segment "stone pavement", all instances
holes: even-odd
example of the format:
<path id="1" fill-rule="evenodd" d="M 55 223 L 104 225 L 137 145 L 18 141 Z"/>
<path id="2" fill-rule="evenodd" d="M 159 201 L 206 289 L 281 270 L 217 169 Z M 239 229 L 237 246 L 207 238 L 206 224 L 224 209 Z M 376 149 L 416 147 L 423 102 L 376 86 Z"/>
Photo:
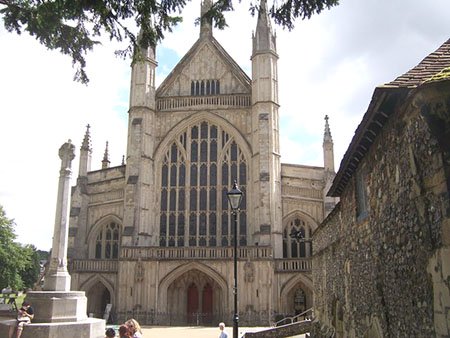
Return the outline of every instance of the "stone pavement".
<path id="1" fill-rule="evenodd" d="M 197 327 L 199 326 L 191 327 L 167 327 L 159 326 L 149 327 L 147 326 L 143 328 L 143 338 L 177 338 L 181 337 L 192 338 L 218 338 L 220 331 L 218 327 Z M 239 338 L 246 332 L 254 332 L 259 331 L 265 329 L 260 327 L 243 327 L 239 329 Z M 225 330 L 228 334 L 228 338 L 232 338 L 232 327 L 226 327 Z"/>
<path id="2" fill-rule="evenodd" d="M 143 327 L 143 338 L 178 338 L 182 337 L 191 338 L 218 338 L 220 331 L 217 327 L 168 327 L 157 326 L 153 327 Z M 239 338 L 246 332 L 255 332 L 266 329 L 265 327 L 240 327 L 239 330 Z M 232 327 L 226 327 L 225 330 L 228 334 L 228 338 L 232 338 Z M 306 337 L 305 335 L 294 336 L 300 338 Z"/>

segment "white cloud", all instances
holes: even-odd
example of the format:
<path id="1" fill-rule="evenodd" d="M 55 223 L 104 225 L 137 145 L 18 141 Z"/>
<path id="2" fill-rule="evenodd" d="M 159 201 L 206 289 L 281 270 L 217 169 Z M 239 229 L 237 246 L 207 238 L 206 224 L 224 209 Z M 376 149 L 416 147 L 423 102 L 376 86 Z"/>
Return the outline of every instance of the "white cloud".
<path id="1" fill-rule="evenodd" d="M 375 86 L 392 80 L 415 65 L 449 38 L 450 22 L 447 18 L 449 0 L 408 0 L 342 0 L 340 5 L 307 21 L 298 22 L 294 31 L 288 32 L 276 26 L 279 59 L 281 142 L 282 162 L 322 166 L 322 140 L 325 114 L 330 115 L 330 125 L 334 141 L 336 169 L 369 102 Z M 88 87 L 72 81 L 74 71 L 69 58 L 45 49 L 30 37 L 11 34 L 0 28 L 0 41 L 2 48 L 0 59 L 0 156 L 0 201 L 9 216 L 16 219 L 18 240 L 23 243 L 32 243 L 42 249 L 49 249 L 51 245 L 59 168 L 58 149 L 70 137 L 77 148 L 77 157 L 86 124 L 90 122 L 94 150 L 93 169 L 100 169 L 105 143 L 109 141 L 111 165 L 119 165 L 126 148 L 127 136 L 127 116 L 130 68 L 128 60 L 117 59 L 112 52 L 118 47 L 106 42 L 87 57 L 88 71 L 91 81 Z M 247 11 L 248 2 L 235 2 L 235 11 L 226 15 L 230 27 L 221 32 L 214 30 L 214 36 L 250 76 L 251 35 L 256 25 L 256 18 L 252 18 Z M 200 11 L 199 1 L 188 2 L 183 14 L 185 23 L 168 35 L 159 48 L 169 48 L 181 58 L 198 38 L 200 28 L 193 23 Z M 160 73 L 167 74 L 170 70 L 163 59 L 158 59 Z M 73 184 L 78 170 L 78 156 L 73 163 Z"/>

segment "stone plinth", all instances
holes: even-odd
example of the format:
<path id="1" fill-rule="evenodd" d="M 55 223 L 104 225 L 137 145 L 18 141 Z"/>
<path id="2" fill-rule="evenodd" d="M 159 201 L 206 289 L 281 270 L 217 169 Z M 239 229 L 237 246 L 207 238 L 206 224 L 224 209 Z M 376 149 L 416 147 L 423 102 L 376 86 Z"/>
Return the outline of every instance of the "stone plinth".
<path id="1" fill-rule="evenodd" d="M 79 322 L 87 319 L 86 309 L 87 307 L 87 299 L 84 292 L 80 291 L 68 291 L 64 292 L 56 291 L 31 291 L 27 293 L 27 301 L 31 303 L 35 313 L 33 320 L 33 323 L 45 323 L 68 322 Z"/>
<path id="2" fill-rule="evenodd" d="M 105 333 L 105 324 L 104 320 L 93 318 L 88 318 L 82 321 L 74 322 L 42 323 L 32 323 L 25 326 L 21 338 L 54 338 L 58 337 L 71 338 L 103 338 Z M 9 327 L 16 324 L 16 320 L 0 321 L 0 337 L 8 337 Z"/>

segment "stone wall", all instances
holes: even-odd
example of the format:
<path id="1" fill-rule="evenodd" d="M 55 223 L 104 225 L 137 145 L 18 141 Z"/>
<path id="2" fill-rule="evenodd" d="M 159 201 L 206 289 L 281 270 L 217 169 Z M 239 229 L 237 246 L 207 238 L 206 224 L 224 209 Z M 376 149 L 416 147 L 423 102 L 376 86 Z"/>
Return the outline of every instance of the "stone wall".
<path id="1" fill-rule="evenodd" d="M 405 103 L 397 103 L 396 109 L 362 160 L 357 171 L 364 167 L 368 210 L 367 217 L 361 220 L 356 215 L 355 176 L 350 180 L 341 196 L 341 202 L 322 224 L 314 235 L 313 244 L 315 251 L 313 262 L 313 274 L 315 305 L 315 313 L 322 326 L 332 328 L 337 337 L 417 337 L 448 336 L 448 315 L 449 295 L 448 274 L 449 258 L 443 258 L 448 250 L 449 216 L 449 204 L 445 163 L 445 153 L 430 129 L 422 113 L 426 107 L 444 107 L 444 114 L 450 115 L 450 91 L 434 90 L 424 88 L 412 93 Z M 315 335 L 320 337 L 319 326 L 315 326 Z M 435 315 L 440 317 L 437 323 Z M 441 291 L 437 293 L 437 286 Z"/>

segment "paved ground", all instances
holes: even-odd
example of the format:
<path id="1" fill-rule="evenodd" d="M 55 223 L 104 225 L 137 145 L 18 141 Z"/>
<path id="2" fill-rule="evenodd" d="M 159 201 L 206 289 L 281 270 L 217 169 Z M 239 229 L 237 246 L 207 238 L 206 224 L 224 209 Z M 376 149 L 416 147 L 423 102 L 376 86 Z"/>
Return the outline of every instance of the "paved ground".
<path id="1" fill-rule="evenodd" d="M 220 332 L 218 328 L 204 327 L 163 327 L 160 326 L 156 327 L 143 327 L 143 338 L 178 338 L 182 337 L 191 338 L 217 338 Z M 265 328 L 257 327 L 243 327 L 239 329 L 239 338 L 246 332 L 254 332 L 266 329 Z M 228 327 L 224 330 L 228 333 L 228 337 L 231 338 L 232 336 L 232 327 Z M 295 338 L 304 338 L 306 335 L 299 335 Z"/>
<path id="2" fill-rule="evenodd" d="M 217 338 L 220 332 L 218 327 L 172 327 L 157 326 L 151 327 L 146 325 L 143 329 L 143 338 L 181 338 L 179 337 L 188 338 Z M 239 327 L 239 338 L 246 332 L 254 332 L 266 329 L 263 327 Z M 228 337 L 231 338 L 232 336 L 232 327 L 226 327 L 225 331 L 228 333 Z M 11 316 L 2 314 L 0 312 L 0 320 L 9 319 L 11 318 Z M 300 338 L 306 337 L 304 335 L 294 336 Z M 119 326 L 114 326 L 116 330 Z"/>
<path id="3" fill-rule="evenodd" d="M 220 331 L 218 328 L 206 327 L 163 327 L 159 326 L 157 327 L 144 327 L 143 332 L 144 338 L 154 338 L 158 337 L 165 338 L 177 338 L 181 337 L 194 338 L 218 338 Z M 243 328 L 245 327 L 239 329 L 239 338 L 246 332 L 252 332 L 259 331 L 265 328 Z M 232 337 L 232 327 L 227 327 L 225 330 L 228 334 L 229 337 Z"/>

